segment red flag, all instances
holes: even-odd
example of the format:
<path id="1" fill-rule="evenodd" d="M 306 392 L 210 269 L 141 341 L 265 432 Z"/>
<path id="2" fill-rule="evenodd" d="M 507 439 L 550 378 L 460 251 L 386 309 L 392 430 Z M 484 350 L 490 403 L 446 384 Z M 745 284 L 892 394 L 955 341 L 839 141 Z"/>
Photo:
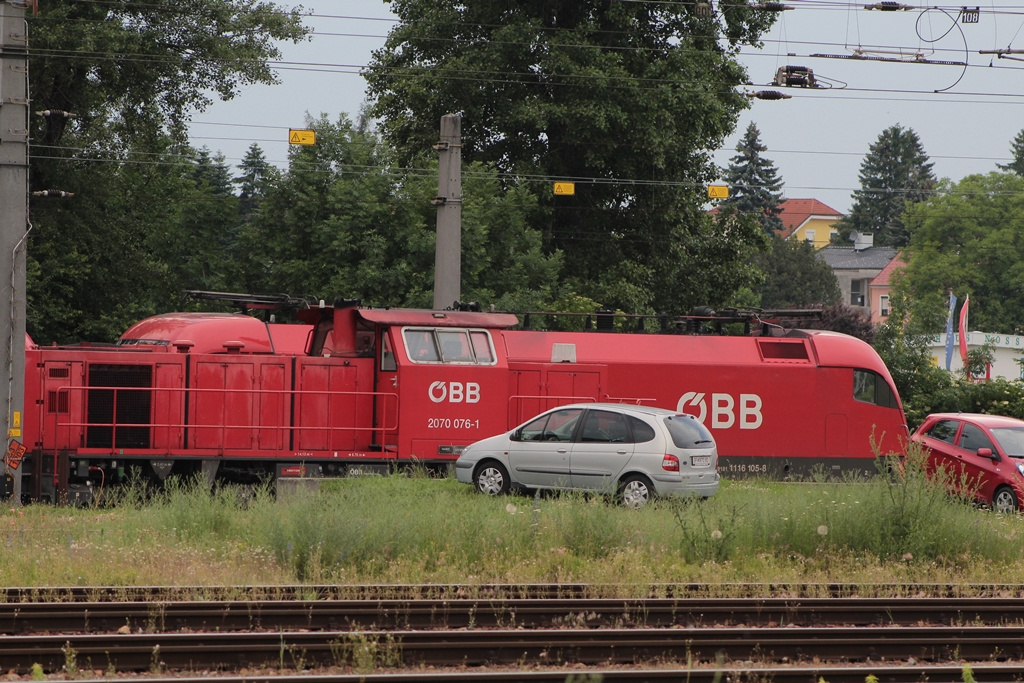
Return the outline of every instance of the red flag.
<path id="1" fill-rule="evenodd" d="M 964 367 L 966 368 L 968 359 L 967 338 L 968 316 L 969 294 L 965 299 L 959 318 L 959 345 L 960 353 Z"/>

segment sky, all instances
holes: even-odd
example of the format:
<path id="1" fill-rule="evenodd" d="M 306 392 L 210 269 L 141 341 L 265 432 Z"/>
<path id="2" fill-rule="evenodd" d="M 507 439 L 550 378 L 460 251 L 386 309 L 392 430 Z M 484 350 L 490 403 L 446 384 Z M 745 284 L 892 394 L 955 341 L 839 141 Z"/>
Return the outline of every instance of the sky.
<path id="1" fill-rule="evenodd" d="M 815 198 L 841 212 L 849 211 L 863 157 L 885 128 L 898 124 L 916 131 L 938 177 L 959 180 L 969 175 L 997 170 L 996 164 L 1010 162 L 1012 140 L 1024 127 L 1024 62 L 981 52 L 1024 48 L 1024 5 L 1013 5 L 1010 0 L 993 0 L 978 9 L 976 24 L 958 16 L 961 6 L 928 9 L 868 10 L 866 4 L 790 0 L 760 49 L 746 48 L 740 53 L 751 82 L 745 91 L 774 90 L 792 96 L 784 100 L 754 100 L 714 158 L 722 168 L 728 164 L 748 124 L 754 122 L 767 149 L 762 155 L 778 168 L 786 198 Z M 303 128 L 307 114 L 337 119 L 342 113 L 355 120 L 365 99 L 365 82 L 359 72 L 368 64 L 372 51 L 381 47 L 395 20 L 384 0 L 304 0 L 305 24 L 314 30 L 311 40 L 297 45 L 282 43 L 283 61 L 275 65 L 281 84 L 249 87 L 232 100 L 195 114 L 190 129 L 193 145 L 223 153 L 229 166 L 238 165 L 251 143 L 258 142 L 269 162 L 286 167 L 288 128 Z M 779 68 L 788 64 L 810 68 L 819 84 L 833 84 L 832 88 L 788 88 L 770 84 Z"/>

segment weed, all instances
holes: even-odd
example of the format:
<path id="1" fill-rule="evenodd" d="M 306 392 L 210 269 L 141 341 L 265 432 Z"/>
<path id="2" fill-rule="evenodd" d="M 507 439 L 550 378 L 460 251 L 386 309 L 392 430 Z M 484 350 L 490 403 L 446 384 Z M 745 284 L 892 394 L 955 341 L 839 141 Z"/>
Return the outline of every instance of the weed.
<path id="1" fill-rule="evenodd" d="M 36 681 L 44 681 L 48 679 L 44 671 L 42 666 L 38 663 L 33 663 L 30 674 L 31 674 L 31 680 Z"/>
<path id="2" fill-rule="evenodd" d="M 160 658 L 160 645 L 156 644 L 153 648 L 151 655 L 150 668 L 150 672 L 157 675 L 162 673 L 166 665 Z"/>
<path id="3" fill-rule="evenodd" d="M 390 634 L 379 636 L 354 631 L 347 634 L 342 638 L 331 643 L 331 651 L 335 662 L 340 666 L 350 665 L 357 674 L 363 675 L 368 674 L 376 667 L 400 667 L 403 663 L 402 650 L 399 642 Z"/>
<path id="4" fill-rule="evenodd" d="M 305 649 L 294 646 L 290 646 L 287 648 L 292 662 L 292 664 L 296 671 L 303 672 L 306 668 L 306 663 L 307 653 Z"/>
<path id="5" fill-rule="evenodd" d="M 77 678 L 81 674 L 77 660 L 77 651 L 73 648 L 68 640 L 62 648 L 62 652 L 64 655 L 64 664 L 63 669 L 66 675 L 70 678 Z"/>
<path id="6" fill-rule="evenodd" d="M 686 497 L 674 497 L 669 500 L 672 513 L 682 534 L 684 552 L 688 554 L 693 562 L 723 562 L 729 558 L 739 512 L 738 507 L 731 507 L 728 519 L 712 519 L 711 512 L 703 499 L 692 496 Z"/>

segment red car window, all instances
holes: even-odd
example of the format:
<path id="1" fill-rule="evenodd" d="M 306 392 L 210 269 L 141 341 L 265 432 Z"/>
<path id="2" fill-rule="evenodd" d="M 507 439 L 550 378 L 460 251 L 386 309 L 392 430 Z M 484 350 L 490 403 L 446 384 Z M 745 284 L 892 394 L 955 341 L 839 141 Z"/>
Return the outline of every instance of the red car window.
<path id="1" fill-rule="evenodd" d="M 995 454 L 996 450 L 987 434 L 979 427 L 966 422 L 961 433 L 958 445 L 962 448 L 975 454 L 980 448 L 990 448 Z"/>
<path id="2" fill-rule="evenodd" d="M 956 420 L 940 420 L 927 431 L 926 436 L 951 444 L 951 446 L 954 442 L 955 436 L 960 423 Z"/>

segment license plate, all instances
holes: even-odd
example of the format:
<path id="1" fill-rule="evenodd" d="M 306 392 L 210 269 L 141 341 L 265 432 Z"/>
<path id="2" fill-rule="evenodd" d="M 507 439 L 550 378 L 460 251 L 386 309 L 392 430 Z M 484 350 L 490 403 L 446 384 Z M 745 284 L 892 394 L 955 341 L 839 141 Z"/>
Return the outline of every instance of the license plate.
<path id="1" fill-rule="evenodd" d="M 711 456 L 707 455 L 703 456 L 692 456 L 691 461 L 692 466 L 709 466 L 711 463 Z"/>

